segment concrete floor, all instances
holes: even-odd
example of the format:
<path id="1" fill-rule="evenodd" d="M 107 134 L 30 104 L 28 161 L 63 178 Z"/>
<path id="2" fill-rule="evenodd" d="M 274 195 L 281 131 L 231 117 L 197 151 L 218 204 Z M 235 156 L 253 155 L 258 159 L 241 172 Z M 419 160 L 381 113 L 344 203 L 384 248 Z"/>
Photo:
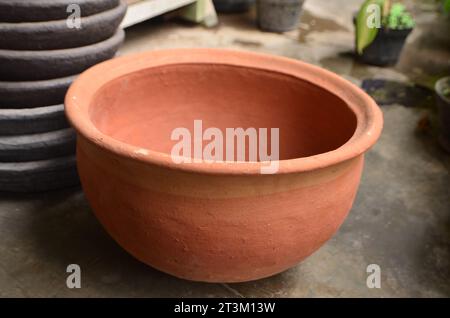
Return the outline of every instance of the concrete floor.
<path id="1" fill-rule="evenodd" d="M 349 217 L 336 235 L 318 251 L 302 263 L 288 271 L 270 278 L 248 283 L 234 284 L 205 284 L 180 280 L 155 270 L 137 261 L 120 248 L 105 232 L 94 217 L 80 188 L 35 195 L 0 194 L 0 297 L 281 297 L 450 297 L 450 229 L 449 176 L 450 158 L 438 146 L 431 132 L 417 133 L 417 123 L 429 110 L 425 108 L 410 108 L 396 104 L 382 107 L 385 117 L 385 128 L 380 141 L 366 156 L 366 166 L 357 198 Z M 365 78 L 385 78 L 403 81 L 427 78 L 441 72 L 449 72 L 449 52 L 442 49 L 442 45 L 423 45 L 425 39 L 439 44 L 443 33 L 436 29 L 437 17 L 427 1 L 407 1 L 414 5 L 418 26 L 410 38 L 401 61 L 396 68 L 380 68 L 358 65 L 349 54 L 353 45 L 353 33 L 351 17 L 361 0 L 313 0 L 306 3 L 300 30 L 281 34 L 262 33 L 255 29 L 252 14 L 244 15 L 221 16 L 221 25 L 210 30 L 175 20 L 145 23 L 127 30 L 127 40 L 120 54 L 159 48 L 178 47 L 224 47 L 251 50 L 286 56 L 314 63 L 332 70 L 358 84 Z M 73 263 L 80 264 L 82 272 L 82 288 L 71 290 L 66 287 L 66 267 Z M 381 267 L 381 289 L 369 289 L 366 285 L 366 266 L 373 263 Z M 427 33 L 427 29 L 434 29 L 433 34 Z"/>

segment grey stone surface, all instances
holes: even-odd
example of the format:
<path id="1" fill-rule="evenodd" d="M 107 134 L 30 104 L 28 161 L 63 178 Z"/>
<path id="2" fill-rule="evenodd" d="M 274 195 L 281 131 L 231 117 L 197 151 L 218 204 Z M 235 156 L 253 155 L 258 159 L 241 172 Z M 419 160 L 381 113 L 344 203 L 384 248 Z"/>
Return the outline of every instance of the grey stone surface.
<path id="1" fill-rule="evenodd" d="M 313 255 L 287 272 L 259 281 L 237 284 L 204 284 L 180 280 L 157 271 L 137 261 L 120 248 L 105 232 L 95 218 L 81 190 L 75 189 L 37 195 L 0 195 L 0 296 L 123 297 L 258 297 L 450 297 L 450 227 L 449 178 L 450 157 L 441 150 L 433 133 L 418 133 L 417 124 L 430 109 L 406 107 L 395 104 L 382 107 L 385 118 L 385 127 L 379 143 L 367 154 L 364 173 L 355 203 L 347 219 L 337 234 Z M 353 50 L 352 15 L 361 1 L 357 0 L 306 0 L 300 30 L 279 34 L 263 33 L 256 30 L 254 14 L 222 16 L 220 28 L 210 30 L 170 21 L 163 24 L 150 22 L 136 26 L 128 31 L 123 54 L 159 48 L 180 47 L 226 47 L 270 53 L 304 60 L 327 68 L 358 84 L 365 78 L 384 78 L 401 81 L 422 77 L 436 70 L 447 70 L 448 54 L 441 46 L 429 47 L 427 56 L 422 54 L 422 31 L 437 20 L 435 12 L 415 12 L 419 24 L 411 36 L 399 65 L 394 68 L 381 68 L 357 64 L 348 53 Z M 70 290 L 66 287 L 66 267 L 73 263 L 80 264 L 82 271 L 82 289 Z M 366 285 L 368 264 L 378 264 L 381 268 L 381 289 L 369 289 Z M 406 1 L 416 7 L 422 5 L 422 1 Z"/>

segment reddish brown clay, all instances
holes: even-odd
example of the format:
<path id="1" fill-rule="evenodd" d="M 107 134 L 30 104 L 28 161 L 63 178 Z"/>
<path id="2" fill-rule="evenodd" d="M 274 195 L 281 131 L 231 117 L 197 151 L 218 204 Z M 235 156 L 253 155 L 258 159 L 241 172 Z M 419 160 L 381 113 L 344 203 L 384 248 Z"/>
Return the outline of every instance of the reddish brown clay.
<path id="1" fill-rule="evenodd" d="M 79 172 L 86 195 L 98 219 L 117 242 L 138 259 L 160 270 L 185 279 L 213 282 L 241 282 L 267 277 L 292 267 L 323 245 L 338 229 L 351 207 L 357 190 L 363 165 L 363 155 L 376 141 L 382 129 L 382 115 L 374 101 L 357 87 L 334 74 L 314 66 L 285 58 L 226 50 L 188 49 L 152 52 L 120 58 L 97 65 L 80 76 L 71 87 L 66 97 L 66 114 L 78 133 L 77 155 Z M 231 128 L 280 128 L 280 158 L 278 173 L 261 176 L 261 162 L 174 163 L 170 155 L 172 130 L 179 127 L 192 128 L 194 119 L 202 119 L 204 127 Z"/>

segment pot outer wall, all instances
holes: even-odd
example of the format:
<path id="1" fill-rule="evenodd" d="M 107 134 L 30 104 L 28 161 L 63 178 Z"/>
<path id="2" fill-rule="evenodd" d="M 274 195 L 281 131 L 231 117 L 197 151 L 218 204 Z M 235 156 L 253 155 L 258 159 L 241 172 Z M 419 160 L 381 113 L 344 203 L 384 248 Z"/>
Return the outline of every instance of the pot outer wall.
<path id="1" fill-rule="evenodd" d="M 436 101 L 438 109 L 439 114 L 440 130 L 441 130 L 439 139 L 440 143 L 445 150 L 450 153 L 450 99 L 444 96 L 443 93 L 444 87 L 450 87 L 450 77 L 440 79 L 436 85 Z"/>
<path id="2" fill-rule="evenodd" d="M 12 0 L 0 0 L 0 22 L 11 22 L 15 23 L 24 22 L 31 22 L 48 21 L 66 19 L 71 13 L 67 13 L 67 9 L 70 4 L 79 4 L 81 16 L 88 16 L 111 9 L 117 6 L 120 0 L 44 0 L 34 1 Z"/>
<path id="3" fill-rule="evenodd" d="M 286 32 L 295 29 L 298 25 L 304 0 L 258 0 L 257 5 L 258 24 L 260 29 L 264 31 L 275 32 Z"/>
<path id="4" fill-rule="evenodd" d="M 110 10 L 86 17 L 82 17 L 81 22 L 81 28 L 68 28 L 66 19 L 60 20 L 41 22 L 19 23 L 0 23 L 0 49 L 11 50 L 54 50 L 72 48 L 84 46 L 103 41 L 111 37 L 116 31 L 124 17 L 127 9 L 126 3 L 122 0 L 118 6 Z"/>
<path id="5" fill-rule="evenodd" d="M 236 13 L 245 12 L 249 10 L 251 6 L 255 3 L 255 0 L 213 0 L 214 5 L 217 11 L 221 13 Z"/>
<path id="6" fill-rule="evenodd" d="M 364 50 L 362 55 L 358 55 L 360 61 L 370 65 L 383 66 L 395 65 L 398 61 L 407 38 L 412 31 L 412 29 L 402 30 L 389 30 L 382 28 L 379 31 L 374 41 Z"/>
<path id="7" fill-rule="evenodd" d="M 271 276 L 294 266 L 315 251 L 335 233 L 346 217 L 353 203 L 360 179 L 363 165 L 363 155 L 335 165 L 314 171 L 281 175 L 233 176 L 199 174 L 167 169 L 123 158 L 102 149 L 78 134 L 77 143 L 77 165 L 84 191 L 97 217 L 112 237 L 126 250 L 139 260 L 157 269 L 183 279 L 208 282 L 245 282 Z"/>

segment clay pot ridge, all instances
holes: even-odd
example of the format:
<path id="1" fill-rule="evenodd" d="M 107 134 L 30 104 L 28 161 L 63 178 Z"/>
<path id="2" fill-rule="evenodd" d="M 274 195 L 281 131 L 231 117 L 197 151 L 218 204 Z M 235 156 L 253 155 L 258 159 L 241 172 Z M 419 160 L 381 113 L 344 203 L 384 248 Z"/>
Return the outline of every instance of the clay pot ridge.
<path id="1" fill-rule="evenodd" d="M 260 174 L 262 162 L 241 162 L 187 163 L 175 164 L 168 151 L 157 151 L 127 143 L 102 132 L 92 118 L 92 105 L 99 92 L 119 78 L 126 78 L 147 70 L 159 70 L 162 74 L 171 67 L 192 66 L 231 67 L 259 71 L 269 74 L 280 74 L 303 83 L 327 94 L 346 107 L 350 115 L 344 120 L 351 121 L 354 115 L 355 126 L 348 139 L 334 149 L 298 157 L 280 158 L 278 174 L 315 170 L 357 157 L 369 149 L 379 137 L 382 129 L 382 114 L 375 102 L 358 87 L 333 73 L 318 67 L 287 58 L 254 53 L 229 50 L 205 49 L 176 49 L 174 50 L 155 51 L 117 58 L 97 65 L 82 74 L 71 86 L 66 96 L 66 113 L 71 123 L 80 134 L 98 146 L 117 155 L 139 161 L 173 169 L 210 174 Z"/>
<path id="2" fill-rule="evenodd" d="M 119 4 L 119 0 L 45 0 L 33 1 L 11 0 L 0 0 L 0 22 L 32 22 L 54 20 L 64 19 L 68 17 L 67 7 L 72 4 L 76 4 L 80 6 L 80 12 L 82 16 L 89 16 L 115 7 Z"/>
<path id="3" fill-rule="evenodd" d="M 29 134 L 46 132 L 66 128 L 69 126 L 64 113 L 64 105 L 60 104 L 61 105 L 55 105 L 33 108 L 5 109 L 0 108 L 0 135 L 12 135 Z"/>
<path id="4" fill-rule="evenodd" d="M 4 50 L 0 49 L 0 80 L 9 81 L 26 81 L 45 80 L 69 76 L 77 74 L 98 63 L 111 58 L 114 56 L 125 37 L 125 32 L 119 29 L 112 37 L 101 42 L 90 45 L 74 48 L 54 50 L 27 51 L 25 50 Z"/>
<path id="5" fill-rule="evenodd" d="M 75 156 L 66 156 L 52 159 L 26 162 L 10 162 L 6 163 L 0 162 L 0 191 L 13 192 L 20 192 L 24 193 L 31 192 L 40 192 L 69 187 L 78 186 L 79 182 L 77 173 Z"/>
<path id="6" fill-rule="evenodd" d="M 67 77 L 37 81 L 22 81 L 18 82 L 4 81 L 0 81 L 0 99 L 1 101 L 0 108 L 6 109 L 43 107 L 43 106 L 60 104 L 63 100 L 68 88 L 76 77 L 77 76 L 69 76 Z"/>
<path id="7" fill-rule="evenodd" d="M 30 161 L 43 160 L 70 155 L 75 153 L 75 132 L 70 128 L 42 133 L 10 136 L 0 136 L 0 162 L 25 162 Z"/>
<path id="8" fill-rule="evenodd" d="M 40 22 L 8 23 L 0 23 L 0 49 L 13 50 L 50 50 L 65 49 L 84 46 L 99 42 L 111 37 L 116 31 L 126 13 L 127 4 L 122 0 L 118 6 L 112 9 L 92 15 L 81 18 L 82 27 L 80 29 L 74 28 L 68 28 L 66 19 Z"/>

